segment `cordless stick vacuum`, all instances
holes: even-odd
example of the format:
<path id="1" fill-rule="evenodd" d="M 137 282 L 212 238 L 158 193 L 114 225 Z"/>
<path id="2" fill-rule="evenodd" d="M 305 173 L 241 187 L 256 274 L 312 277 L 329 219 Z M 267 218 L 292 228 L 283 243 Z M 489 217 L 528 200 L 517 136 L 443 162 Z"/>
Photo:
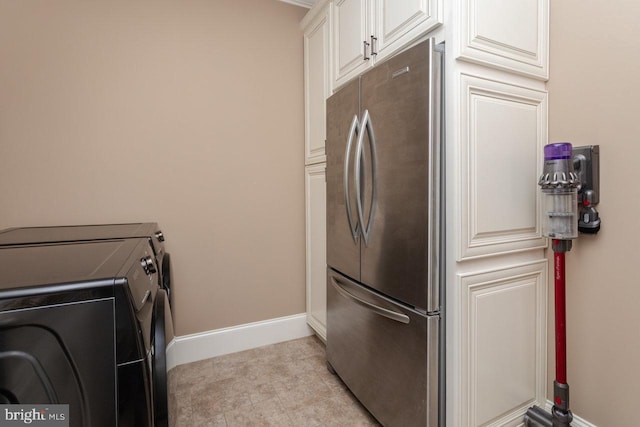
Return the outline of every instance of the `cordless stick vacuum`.
<path id="1" fill-rule="evenodd" d="M 555 317 L 555 338 L 556 378 L 554 382 L 554 404 L 550 413 L 537 406 L 530 407 L 524 417 L 525 427 L 569 427 L 573 417 L 569 407 L 569 387 L 567 383 L 566 356 L 566 323 L 565 300 L 565 253 L 572 248 L 572 239 L 578 238 L 578 206 L 577 195 L 580 181 L 573 168 L 572 147 L 571 143 L 555 143 L 544 146 L 544 167 L 539 182 L 542 191 L 545 216 L 543 223 L 543 235 L 552 239 L 552 249 L 554 253 Z"/>

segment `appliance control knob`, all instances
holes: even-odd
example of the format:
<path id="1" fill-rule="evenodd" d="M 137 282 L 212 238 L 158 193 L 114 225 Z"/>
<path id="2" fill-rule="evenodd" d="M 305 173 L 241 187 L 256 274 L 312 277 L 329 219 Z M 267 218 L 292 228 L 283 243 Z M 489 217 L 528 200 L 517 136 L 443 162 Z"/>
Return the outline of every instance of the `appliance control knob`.
<path id="1" fill-rule="evenodd" d="M 160 230 L 155 233 L 155 236 L 160 242 L 164 242 L 165 240 L 163 233 Z"/>
<path id="2" fill-rule="evenodd" d="M 147 275 L 150 275 L 157 272 L 157 271 L 153 262 L 153 258 L 150 256 L 146 256 L 141 259 L 141 264 L 144 270 Z"/>

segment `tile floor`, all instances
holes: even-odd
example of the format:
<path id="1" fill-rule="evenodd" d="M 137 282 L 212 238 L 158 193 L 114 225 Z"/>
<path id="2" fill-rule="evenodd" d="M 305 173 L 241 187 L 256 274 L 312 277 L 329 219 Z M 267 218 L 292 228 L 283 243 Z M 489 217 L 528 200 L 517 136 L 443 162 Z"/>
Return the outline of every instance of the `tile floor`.
<path id="1" fill-rule="evenodd" d="M 324 344 L 315 336 L 304 338 L 178 366 L 169 372 L 168 377 L 170 427 L 183 427 L 288 426 L 295 427 L 310 426 L 380 426 L 375 420 L 359 403 L 338 378 L 327 371 Z"/>

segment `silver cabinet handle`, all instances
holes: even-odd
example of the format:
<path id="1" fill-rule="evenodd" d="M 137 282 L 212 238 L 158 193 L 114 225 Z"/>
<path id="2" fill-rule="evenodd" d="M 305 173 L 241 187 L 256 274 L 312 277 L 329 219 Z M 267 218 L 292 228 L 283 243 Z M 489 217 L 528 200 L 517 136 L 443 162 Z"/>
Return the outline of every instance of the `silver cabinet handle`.
<path id="1" fill-rule="evenodd" d="M 364 54 L 363 59 L 366 60 L 370 60 L 370 58 L 371 57 L 367 56 L 367 48 L 370 44 L 365 40 L 364 42 L 363 40 L 363 48 Z"/>
<path id="2" fill-rule="evenodd" d="M 370 234 L 377 202 L 377 169 L 376 148 L 375 137 L 371 117 L 367 109 L 365 110 L 361 125 L 361 129 L 356 148 L 355 170 L 356 180 L 356 205 L 363 238 L 367 245 L 370 239 Z M 371 205 L 368 220 L 365 226 L 361 195 L 360 168 L 360 164 L 363 150 L 364 132 L 365 127 L 369 138 L 371 152 L 372 190 Z"/>
<path id="3" fill-rule="evenodd" d="M 344 165 L 344 180 L 345 200 L 347 216 L 354 243 L 358 243 L 359 233 L 359 228 L 358 223 L 354 223 L 352 216 L 350 201 L 349 174 L 350 154 L 354 136 L 359 133 L 359 124 L 357 115 L 354 116 L 349 132 L 349 136 L 346 147 Z M 356 185 L 358 185 L 358 179 L 356 174 Z"/>
<path id="4" fill-rule="evenodd" d="M 410 318 L 404 314 L 380 307 L 361 298 L 347 291 L 333 275 L 331 278 L 332 284 L 336 290 L 343 296 L 372 311 L 379 315 L 404 324 L 410 324 Z"/>
<path id="5" fill-rule="evenodd" d="M 377 37 L 376 37 L 372 35 L 370 36 L 371 40 L 371 55 L 373 56 L 377 55 L 375 44 L 377 41 Z"/>

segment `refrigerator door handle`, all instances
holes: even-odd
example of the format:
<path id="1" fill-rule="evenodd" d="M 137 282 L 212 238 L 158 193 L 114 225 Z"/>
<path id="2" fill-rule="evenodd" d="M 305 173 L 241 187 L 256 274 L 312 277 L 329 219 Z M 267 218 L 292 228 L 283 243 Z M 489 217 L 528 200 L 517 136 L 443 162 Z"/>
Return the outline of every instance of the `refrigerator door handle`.
<path id="1" fill-rule="evenodd" d="M 432 212 L 428 226 L 428 251 L 430 255 L 428 261 L 428 268 L 430 273 L 428 279 L 428 297 L 427 312 L 434 312 L 440 309 L 440 268 L 438 256 L 440 250 L 442 226 L 441 222 L 444 217 L 440 201 L 441 193 L 441 162 L 442 158 L 440 132 L 441 104 L 441 95 L 440 90 L 442 82 L 441 69 L 442 51 L 436 48 L 434 39 L 432 37 L 429 42 L 429 120 L 429 157 L 430 161 L 429 172 L 429 192 L 431 196 L 429 200 L 429 212 Z"/>
<path id="2" fill-rule="evenodd" d="M 345 201 L 347 218 L 354 242 L 358 244 L 359 234 L 359 223 L 354 223 L 351 208 L 349 183 L 350 181 L 349 176 L 350 154 L 353 143 L 354 135 L 359 134 L 360 132 L 360 127 L 357 115 L 355 114 L 349 131 L 349 135 L 346 147 L 344 165 L 344 181 Z M 359 185 L 359 178 L 356 170 L 356 193 Z"/>
<path id="3" fill-rule="evenodd" d="M 368 110 L 365 110 L 362 121 L 356 149 L 355 169 L 356 181 L 356 204 L 358 216 L 365 245 L 368 245 L 370 238 L 370 234 L 377 201 L 377 169 L 375 136 L 372 123 L 371 117 Z M 364 133 L 365 128 L 369 139 L 371 154 L 372 189 L 371 204 L 368 220 L 365 227 L 364 217 L 361 194 L 360 170 L 360 166 L 363 150 Z"/>
<path id="4" fill-rule="evenodd" d="M 404 314 L 384 308 L 380 307 L 357 296 L 351 293 L 344 288 L 334 276 L 331 276 L 331 282 L 334 287 L 342 296 L 352 300 L 356 303 L 370 310 L 379 315 L 404 324 L 410 324 L 410 318 Z"/>

